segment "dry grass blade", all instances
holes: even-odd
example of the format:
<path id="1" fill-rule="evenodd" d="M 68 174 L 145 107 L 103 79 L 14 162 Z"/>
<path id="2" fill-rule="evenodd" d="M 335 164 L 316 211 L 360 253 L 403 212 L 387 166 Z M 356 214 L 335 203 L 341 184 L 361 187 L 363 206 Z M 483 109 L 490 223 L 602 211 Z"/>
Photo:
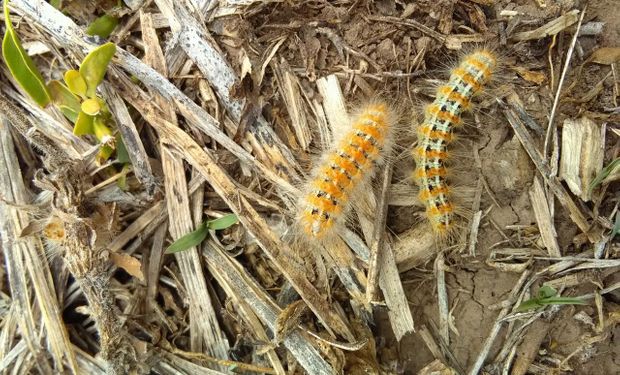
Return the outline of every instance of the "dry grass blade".
<path id="1" fill-rule="evenodd" d="M 586 217 L 582 211 L 574 202 L 571 197 L 556 177 L 551 176 L 551 171 L 549 167 L 544 161 L 541 154 L 536 147 L 534 141 L 522 122 L 511 109 L 505 109 L 504 114 L 515 132 L 521 143 L 536 167 L 545 179 L 551 190 L 561 203 L 568 211 L 572 220 L 583 232 L 587 234 L 592 242 L 598 242 L 600 239 L 600 233 L 592 231 Z"/>
<path id="2" fill-rule="evenodd" d="M 217 121 L 210 115 L 191 100 L 175 86 L 151 68 L 132 55 L 117 47 L 116 62 L 133 75 L 149 88 L 175 104 L 177 108 L 190 122 L 194 126 L 218 142 L 245 163 L 256 166 L 266 178 L 270 180 L 286 192 L 294 192 L 295 190 L 289 183 L 277 175 L 270 169 L 258 161 L 219 129 Z M 96 46 L 85 39 L 82 31 L 67 17 L 46 2 L 37 0 L 31 1 L 18 0 L 11 2 L 11 5 L 25 14 L 42 26 L 65 47 L 83 50 L 90 50 Z"/>
<path id="3" fill-rule="evenodd" d="M 449 345 L 450 341 L 449 330 L 450 312 L 449 312 L 447 291 L 445 277 L 445 262 L 444 255 L 441 251 L 437 256 L 434 266 L 437 280 L 437 289 L 439 312 L 439 329 L 440 335 L 446 345 Z"/>
<path id="4" fill-rule="evenodd" d="M 182 277 L 190 299 L 190 326 L 191 350 L 199 352 L 204 350 L 208 354 L 219 359 L 227 359 L 229 346 L 225 336 L 221 330 L 213 304 L 202 269 L 197 247 L 193 247 L 185 251 L 174 254 L 179 264 Z M 169 218 L 169 230 L 174 241 L 194 230 L 197 223 L 193 223 L 190 208 L 190 202 L 189 191 L 184 170 L 184 162 L 179 156 L 170 152 L 169 148 L 162 144 L 160 148 L 160 152 L 164 177 L 164 184 L 168 198 L 166 202 Z M 146 47 L 145 59 L 161 74 L 165 75 L 166 69 L 165 60 L 149 15 L 141 13 L 141 26 Z M 165 121 L 176 122 L 174 110 L 167 102 L 158 96 L 155 101 L 165 114 Z"/>
<path id="5" fill-rule="evenodd" d="M 116 121 L 131 162 L 132 168 L 139 181 L 144 185 L 148 195 L 152 195 L 155 191 L 156 187 L 156 182 L 152 172 L 148 157 L 135 125 L 127 108 L 121 97 L 111 88 L 109 84 L 103 84 L 102 89 L 106 102 L 110 108 L 111 112 L 116 116 Z"/>
<path id="6" fill-rule="evenodd" d="M 235 73 L 226 60 L 207 30 L 194 18 L 182 4 L 168 0 L 156 0 L 155 2 L 163 13 L 168 19 L 174 32 L 178 33 L 180 45 L 215 89 L 223 105 L 238 126 L 241 126 L 242 112 L 250 106 L 257 105 L 250 100 L 243 101 L 232 97 L 231 93 L 238 80 Z M 287 175 L 295 181 L 298 168 L 292 155 L 288 149 L 282 145 L 272 128 L 259 113 L 255 122 L 251 121 L 252 128 L 246 129 L 255 137 L 263 152 L 258 154 L 267 155 L 270 163 L 286 170 Z M 242 128 L 241 135 L 245 133 Z"/>
<path id="7" fill-rule="evenodd" d="M 203 253 L 211 271 L 221 284 L 226 285 L 233 301 L 245 301 L 268 328 L 272 332 L 276 332 L 277 328 L 276 321 L 281 311 L 274 302 L 238 263 L 221 251 L 216 244 L 210 241 L 208 246 L 203 249 Z M 292 331 L 286 337 L 282 338 L 284 344 L 302 366 L 311 374 L 331 375 L 333 371 L 330 365 L 321 357 L 317 351 L 299 331 Z"/>
<path id="8" fill-rule="evenodd" d="M 433 258 L 436 254 L 437 249 L 434 234 L 428 230 L 426 223 L 422 223 L 401 235 L 396 241 L 394 245 L 394 252 L 399 272 L 404 272 L 427 262 Z"/>
<path id="9" fill-rule="evenodd" d="M 272 63 L 276 76 L 280 91 L 283 95 L 284 100 L 291 119 L 291 123 L 298 141 L 302 150 L 308 150 L 311 140 L 311 133 L 308 125 L 308 121 L 301 96 L 300 90 L 300 83 L 298 79 L 291 70 L 286 60 L 282 59 L 279 63 Z"/>
<path id="10" fill-rule="evenodd" d="M 7 270 L 14 302 L 15 312 L 19 318 L 18 323 L 30 353 L 35 353 L 41 350 L 37 330 L 44 329 L 47 333 L 46 341 L 49 345 L 56 367 L 62 369 L 66 360 L 70 369 L 77 374 L 77 361 L 69 337 L 62 320 L 61 311 L 55 298 L 56 295 L 47 259 L 43 256 L 44 249 L 41 240 L 32 236 L 20 239 L 19 234 L 29 221 L 27 216 L 17 208 L 9 206 L 6 202 L 0 202 L 0 235 L 5 258 L 9 266 Z M 0 190 L 5 201 L 20 205 L 26 205 L 30 203 L 12 141 L 9 123 L 4 115 L 0 117 L 0 178 Z M 32 310 L 30 298 L 32 294 L 35 298 L 37 311 Z M 40 314 L 41 323 L 37 323 L 36 315 Z M 10 329 L 10 325 L 5 325 L 2 329 Z M 44 363 L 41 368 L 47 368 L 48 364 Z"/>
<path id="11" fill-rule="evenodd" d="M 516 41 L 523 41 L 535 39 L 539 39 L 557 34 L 577 22 L 579 18 L 578 16 L 580 11 L 576 9 L 562 15 L 546 24 L 534 30 L 518 33 L 511 38 Z"/>
<path id="12" fill-rule="evenodd" d="M 230 178 L 215 162 L 212 157 L 201 149 L 187 134 L 163 120 L 151 118 L 150 122 L 160 133 L 165 143 L 179 151 L 179 154 L 201 173 L 237 216 L 249 232 L 254 235 L 264 251 L 280 270 L 295 287 L 310 308 L 324 323 L 326 327 L 349 339 L 354 337 L 343 320 L 329 308 L 325 300 L 308 280 L 300 267 L 291 256 L 292 250 L 278 239 L 271 229 L 244 197 L 239 194 L 235 185 Z"/>
<path id="13" fill-rule="evenodd" d="M 550 256 L 559 258 L 562 256 L 557 241 L 557 235 L 551 214 L 549 210 L 549 199 L 547 198 L 539 179 L 535 177 L 530 193 L 530 197 L 541 236 L 544 244 L 548 251 Z"/>
<path id="14" fill-rule="evenodd" d="M 617 139 L 619 49 L 608 46 L 618 22 L 608 1 L 578 10 L 543 1 L 509 5 L 492 0 L 427 2 L 377 1 L 298 2 L 242 0 L 146 1 L 98 2 L 95 8 L 78 1 L 10 0 L 6 17 L 32 62 L 21 78 L 12 58 L 22 50 L 2 51 L 11 68 L 0 62 L 0 259 L 0 369 L 7 373 L 118 374 L 152 372 L 164 375 L 254 373 L 277 374 L 453 374 L 555 372 L 614 373 L 613 330 L 620 321 L 612 306 L 618 290 L 620 213 L 613 188 L 620 174 Z M 463 216 L 448 239 L 431 231 L 421 198 L 455 201 L 438 209 Z M 462 56 L 484 48 L 498 63 L 480 97 L 469 97 L 478 82 L 472 71 L 488 76 L 477 59 Z M 428 164 L 428 191 L 422 195 L 410 180 L 420 167 L 412 147 L 438 159 Z M 327 241 L 307 239 L 299 222 L 306 212 L 331 228 Z M 94 21 L 111 20 L 105 36 L 90 36 Z M 95 74 L 94 50 L 111 63 Z M 453 135 L 444 133 L 445 125 L 462 119 L 465 124 Z M 36 96 L 23 78 L 38 70 Z M 47 80 L 52 104 L 38 107 Z M 388 115 L 388 137 L 373 125 Z M 363 110 L 381 101 L 387 110 Z M 416 143 L 414 135 L 428 135 L 430 142 Z M 174 254 L 164 251 L 189 238 Z M 441 106 L 423 105 L 433 97 Z M 421 126 L 421 117 L 436 118 Z M 299 207 L 312 199 L 311 210 Z"/>
<path id="15" fill-rule="evenodd" d="M 388 165 L 384 170 L 381 177 L 381 189 L 379 193 L 379 201 L 378 203 L 379 211 L 376 216 L 375 226 L 372 237 L 372 241 L 370 247 L 370 258 L 368 264 L 368 278 L 366 290 L 366 303 L 369 304 L 375 301 L 377 292 L 377 282 L 381 271 L 379 267 L 383 250 L 384 236 L 384 230 L 387 218 L 387 197 L 392 175 L 392 165 Z"/>
<path id="16" fill-rule="evenodd" d="M 502 319 L 507 316 L 511 309 L 511 306 L 507 306 L 502 309 L 498 315 L 496 320 L 489 334 L 485 340 L 482 350 L 478 355 L 474 364 L 469 369 L 467 373 L 470 375 L 474 375 L 478 374 L 496 338 L 499 333 L 502 323 Z M 531 274 L 532 273 L 526 269 L 521 275 L 518 281 L 510 293 L 510 298 L 514 298 L 518 295 Z"/>

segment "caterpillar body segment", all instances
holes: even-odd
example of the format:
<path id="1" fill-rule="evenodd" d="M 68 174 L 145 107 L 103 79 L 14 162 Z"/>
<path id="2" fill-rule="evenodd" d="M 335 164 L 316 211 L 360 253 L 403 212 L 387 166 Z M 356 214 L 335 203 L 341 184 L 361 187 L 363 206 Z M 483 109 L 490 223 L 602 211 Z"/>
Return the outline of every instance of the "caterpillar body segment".
<path id="1" fill-rule="evenodd" d="M 350 129 L 336 141 L 333 147 L 325 152 L 319 164 L 315 169 L 306 183 L 303 196 L 300 203 L 297 220 L 304 237 L 308 240 L 325 240 L 334 235 L 344 220 L 357 191 L 370 179 L 373 174 L 376 164 L 388 150 L 391 143 L 391 111 L 385 103 L 375 103 L 366 106 L 352 123 Z"/>
<path id="2" fill-rule="evenodd" d="M 446 161 L 449 155 L 447 148 L 453 137 L 453 127 L 460 125 L 462 113 L 470 107 L 472 97 L 480 91 L 490 78 L 497 63 L 496 58 L 490 51 L 481 50 L 470 54 L 463 58 L 459 65 L 452 71 L 448 83 L 438 88 L 435 101 L 425 108 L 425 120 L 418 128 L 417 132 L 418 140 L 418 145 L 413 151 L 413 155 L 416 161 L 416 169 L 413 175 L 419 186 L 419 199 L 424 203 L 427 217 L 434 231 L 441 237 L 448 235 L 453 228 L 455 207 L 450 199 L 450 189 L 446 182 L 448 171 L 446 167 Z"/>

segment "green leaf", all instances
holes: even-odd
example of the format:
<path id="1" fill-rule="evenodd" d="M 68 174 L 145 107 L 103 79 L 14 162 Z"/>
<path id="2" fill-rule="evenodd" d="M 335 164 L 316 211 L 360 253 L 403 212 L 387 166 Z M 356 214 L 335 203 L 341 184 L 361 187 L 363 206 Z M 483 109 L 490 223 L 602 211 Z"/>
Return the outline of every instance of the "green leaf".
<path id="1" fill-rule="evenodd" d="M 565 305 L 570 304 L 581 305 L 585 305 L 588 303 L 587 302 L 581 299 L 572 297 L 554 297 L 552 298 L 547 298 L 542 301 L 541 302 L 545 305 Z"/>
<path id="2" fill-rule="evenodd" d="M 238 223 L 238 219 L 236 215 L 234 214 L 228 214 L 221 217 L 207 222 L 208 228 L 208 229 L 213 230 L 222 230 L 227 228 L 237 223 Z"/>
<path id="3" fill-rule="evenodd" d="M 127 175 L 131 170 L 131 164 L 124 164 L 120 173 L 121 174 L 118 180 L 117 181 L 117 185 L 121 190 L 125 191 L 128 189 L 127 182 Z M 117 145 L 117 155 L 118 153 L 118 143 Z"/>
<path id="4" fill-rule="evenodd" d="M 116 135 L 116 147 L 117 153 L 116 155 L 118 162 L 126 164 L 132 163 L 128 153 L 120 132 Z"/>
<path id="5" fill-rule="evenodd" d="M 184 251 L 190 248 L 198 245 L 205 240 L 208 234 L 208 227 L 206 222 L 199 225 L 197 229 L 181 237 L 175 241 L 166 249 L 165 254 L 171 254 L 179 252 Z"/>
<path id="6" fill-rule="evenodd" d="M 80 99 L 74 94 L 64 85 L 60 81 L 55 80 L 48 82 L 48 88 L 54 103 L 69 120 L 74 123 L 77 121 L 78 115 L 81 110 Z"/>
<path id="7" fill-rule="evenodd" d="M 610 236 L 610 240 L 613 240 L 618 233 L 620 233 L 620 211 L 619 211 L 616 213 L 614 226 L 613 228 Z"/>
<path id="8" fill-rule="evenodd" d="M 112 135 L 112 131 L 106 124 L 104 119 L 99 116 L 95 116 L 93 123 L 93 132 L 96 138 L 101 142 L 107 142 Z"/>
<path id="9" fill-rule="evenodd" d="M 106 14 L 94 20 L 86 29 L 86 34 L 93 36 L 95 35 L 99 36 L 103 38 L 108 38 L 111 33 L 115 29 L 119 22 L 118 18 Z"/>
<path id="10" fill-rule="evenodd" d="M 96 116 L 101 111 L 101 107 L 97 99 L 85 99 L 81 104 L 81 110 L 85 113 L 92 116 Z"/>
<path id="11" fill-rule="evenodd" d="M 51 96 L 41 74 L 30 57 L 23 48 L 14 30 L 10 20 L 7 0 L 4 3 L 4 10 L 6 30 L 2 44 L 2 54 L 5 62 L 11 74 L 22 88 L 39 106 L 44 107 L 51 101 Z"/>
<path id="12" fill-rule="evenodd" d="M 105 75 L 109 63 L 116 51 L 116 47 L 114 43 L 109 42 L 100 46 L 92 51 L 86 56 L 81 65 L 79 71 L 86 82 L 87 86 L 87 97 L 91 98 L 95 97 L 96 90 L 97 86 L 101 83 Z"/>
<path id="13" fill-rule="evenodd" d="M 522 312 L 539 308 L 544 306 L 537 301 L 540 301 L 536 298 L 532 298 L 534 299 L 530 299 L 523 302 L 516 308 L 516 312 Z"/>
<path id="14" fill-rule="evenodd" d="M 557 296 L 557 290 L 547 285 L 543 285 L 538 292 L 538 297 L 527 300 L 523 302 L 517 307 L 516 312 L 522 312 L 543 307 L 549 305 L 564 305 L 571 304 L 584 305 L 588 303 L 578 298 L 570 297 L 561 297 Z"/>
<path id="15" fill-rule="evenodd" d="M 81 111 L 80 111 L 74 126 L 73 133 L 78 136 L 92 134 L 94 134 L 93 124 L 94 122 L 94 117 L 87 114 Z"/>
<path id="16" fill-rule="evenodd" d="M 50 5 L 51 5 L 55 8 L 60 10 L 62 8 L 63 2 L 62 0 L 50 0 Z"/>
<path id="17" fill-rule="evenodd" d="M 99 165 L 103 164 L 111 157 L 114 152 L 114 148 L 108 144 L 102 143 L 101 146 L 100 150 L 96 157 L 96 160 Z"/>
<path id="18" fill-rule="evenodd" d="M 225 229 L 237 223 L 239 218 L 234 214 L 228 214 L 220 218 L 204 222 L 199 225 L 195 231 L 185 235 L 178 239 L 166 249 L 166 253 L 170 254 L 186 250 L 199 244 L 206 239 L 209 230 L 220 230 Z"/>
<path id="19" fill-rule="evenodd" d="M 590 184 L 590 192 L 595 188 L 604 180 L 610 175 L 620 173 L 620 157 L 614 160 L 600 172 Z"/>
<path id="20" fill-rule="evenodd" d="M 538 294 L 538 298 L 541 299 L 549 298 L 554 297 L 557 295 L 557 289 L 556 291 L 553 287 L 546 285 L 544 285 L 539 289 Z"/>
<path id="21" fill-rule="evenodd" d="M 87 89 L 87 85 L 85 80 L 82 77 L 79 71 L 75 70 L 69 70 L 65 72 L 65 73 L 63 78 L 67 86 L 71 92 L 83 98 L 85 97 Z"/>

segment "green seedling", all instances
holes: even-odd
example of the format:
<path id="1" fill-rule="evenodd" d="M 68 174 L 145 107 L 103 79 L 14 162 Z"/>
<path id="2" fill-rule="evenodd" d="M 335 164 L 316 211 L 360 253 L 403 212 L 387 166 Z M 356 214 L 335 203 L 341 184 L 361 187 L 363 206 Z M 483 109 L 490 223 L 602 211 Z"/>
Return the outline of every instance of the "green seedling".
<path id="1" fill-rule="evenodd" d="M 104 100 L 98 96 L 96 91 L 98 86 L 103 80 L 110 62 L 116 51 L 116 46 L 112 43 L 106 43 L 92 50 L 84 59 L 80 65 L 79 70 L 67 70 L 63 76 L 63 81 L 53 80 L 46 84 L 41 74 L 30 57 L 28 56 L 14 30 L 9 17 L 8 1 L 4 0 L 4 7 L 6 31 L 3 39 L 2 52 L 4 60 L 14 78 L 21 88 L 41 107 L 45 107 L 51 102 L 63 113 L 66 118 L 74 124 L 74 134 L 79 136 L 86 135 L 93 135 L 100 144 L 100 150 L 97 156 L 97 161 L 101 164 L 110 158 L 118 147 L 121 137 L 113 137 L 116 125 Z"/>
<path id="2" fill-rule="evenodd" d="M 590 185 L 590 192 L 594 189 L 605 180 L 609 180 L 612 181 L 620 178 L 620 158 L 617 158 L 611 162 L 611 163 L 601 170 L 601 171 L 593 180 Z"/>
<path id="3" fill-rule="evenodd" d="M 96 19 L 88 26 L 86 30 L 86 34 L 93 36 L 97 35 L 103 38 L 108 38 L 113 31 L 119 23 L 119 19 L 117 17 L 110 15 L 106 14 Z"/>
<path id="4" fill-rule="evenodd" d="M 229 214 L 220 218 L 213 220 L 203 222 L 193 231 L 179 238 L 166 249 L 166 253 L 170 254 L 184 251 L 201 243 L 207 238 L 209 230 L 222 230 L 230 227 L 238 222 L 238 217 L 234 214 Z"/>
<path id="5" fill-rule="evenodd" d="M 613 240 L 618 233 L 620 233 L 620 211 L 617 211 L 615 217 L 615 221 L 614 226 L 612 230 L 610 235 L 610 239 Z"/>
<path id="6" fill-rule="evenodd" d="M 578 298 L 568 297 L 559 297 L 557 290 L 549 286 L 545 285 L 539 289 L 537 297 L 524 301 L 517 307 L 516 311 L 521 312 L 541 308 L 550 305 L 569 305 L 567 304 L 583 305 L 587 304 L 585 301 Z"/>
<path id="7" fill-rule="evenodd" d="M 2 54 L 5 62 L 11 74 L 23 89 L 39 106 L 44 107 L 48 105 L 51 100 L 51 96 L 44 82 L 42 75 L 36 67 L 32 59 L 28 56 L 15 32 L 9 17 L 9 13 L 7 1 L 5 0 L 4 5 L 5 26 L 6 30 L 2 44 Z"/>

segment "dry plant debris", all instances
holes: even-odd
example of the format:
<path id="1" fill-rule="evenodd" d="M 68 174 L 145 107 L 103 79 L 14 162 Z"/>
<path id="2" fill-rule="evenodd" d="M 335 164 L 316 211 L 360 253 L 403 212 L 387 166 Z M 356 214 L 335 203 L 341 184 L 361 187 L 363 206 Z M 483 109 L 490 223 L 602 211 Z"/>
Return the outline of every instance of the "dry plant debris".
<path id="1" fill-rule="evenodd" d="M 4 61 L 0 65 L 0 367 L 1 373 L 148 374 L 480 374 L 610 374 L 620 372 L 620 248 L 619 244 L 620 76 L 620 21 L 613 1 L 456 0 L 403 2 L 394 0 L 314 2 L 258 1 L 75 1 L 10 0 L 4 18 L 41 75 L 34 82 L 62 81 L 64 72 L 77 69 L 86 55 L 109 40 L 117 49 L 96 95 L 82 111 L 107 110 L 125 147 L 102 161 L 97 134 L 77 136 L 60 106 L 45 105 L 45 96 L 34 101 Z M 302 183 L 321 154 L 349 125 L 356 108 L 378 96 L 388 100 L 401 117 L 394 153 L 375 176 L 372 186 L 355 196 L 353 216 L 338 238 L 326 246 L 296 242 L 293 221 Z M 438 241 L 422 218 L 410 153 L 425 106 L 460 56 L 482 46 L 495 52 L 501 64 L 496 80 L 480 95 L 460 130 L 449 171 L 465 214 L 453 242 Z M 171 243 L 200 227 L 201 239 L 172 254 L 165 253 Z M 240 224 L 208 231 L 207 222 L 234 214 Z"/>

